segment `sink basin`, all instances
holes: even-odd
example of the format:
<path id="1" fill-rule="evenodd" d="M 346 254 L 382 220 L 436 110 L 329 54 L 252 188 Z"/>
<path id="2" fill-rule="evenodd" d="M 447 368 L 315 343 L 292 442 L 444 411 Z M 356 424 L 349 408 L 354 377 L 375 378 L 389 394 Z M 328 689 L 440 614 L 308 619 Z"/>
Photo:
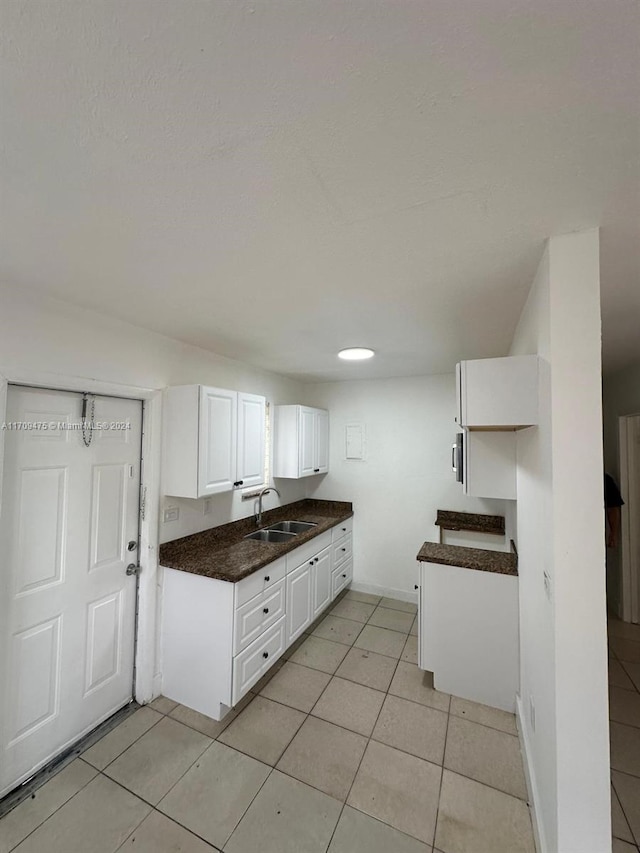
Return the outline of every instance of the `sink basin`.
<path id="1" fill-rule="evenodd" d="M 316 526 L 316 523 L 297 521 L 288 520 L 286 521 L 282 521 L 269 526 L 266 530 L 271 531 L 280 531 L 295 534 L 304 532 Z"/>
<path id="2" fill-rule="evenodd" d="M 295 537 L 296 534 L 292 532 L 285 532 L 280 530 L 266 529 L 262 529 L 247 535 L 243 538 L 267 542 L 278 543 L 286 542 Z"/>

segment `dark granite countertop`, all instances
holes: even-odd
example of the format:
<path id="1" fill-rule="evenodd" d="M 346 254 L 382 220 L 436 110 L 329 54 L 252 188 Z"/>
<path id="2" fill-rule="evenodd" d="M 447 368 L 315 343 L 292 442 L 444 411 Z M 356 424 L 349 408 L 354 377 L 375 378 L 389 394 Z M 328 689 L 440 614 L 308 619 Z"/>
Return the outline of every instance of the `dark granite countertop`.
<path id="1" fill-rule="evenodd" d="M 261 529 L 282 520 L 314 521 L 317 526 L 283 543 L 272 543 L 243 539 L 245 535 L 258 529 L 253 516 L 223 525 L 162 544 L 159 550 L 159 563 L 163 566 L 216 579 L 232 582 L 237 582 L 353 515 L 352 503 L 344 502 L 306 499 L 263 512 Z"/>
<path id="2" fill-rule="evenodd" d="M 425 541 L 417 556 L 418 561 L 455 566 L 476 570 L 517 576 L 517 554 L 512 552 L 505 552 L 449 545 Z"/>
<path id="3" fill-rule="evenodd" d="M 442 510 L 438 509 L 435 525 L 447 530 L 457 531 L 461 530 L 500 535 L 505 535 L 505 518 L 501 516 L 479 514 Z"/>

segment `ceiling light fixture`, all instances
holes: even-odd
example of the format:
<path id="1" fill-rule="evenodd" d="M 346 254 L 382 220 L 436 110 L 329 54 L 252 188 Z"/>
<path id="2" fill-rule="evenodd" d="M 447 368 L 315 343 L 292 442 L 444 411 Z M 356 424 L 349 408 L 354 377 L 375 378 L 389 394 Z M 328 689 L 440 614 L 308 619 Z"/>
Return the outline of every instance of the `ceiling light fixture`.
<path id="1" fill-rule="evenodd" d="M 371 348 L 351 347 L 339 351 L 338 357 L 344 360 L 364 360 L 373 357 L 375 353 Z"/>

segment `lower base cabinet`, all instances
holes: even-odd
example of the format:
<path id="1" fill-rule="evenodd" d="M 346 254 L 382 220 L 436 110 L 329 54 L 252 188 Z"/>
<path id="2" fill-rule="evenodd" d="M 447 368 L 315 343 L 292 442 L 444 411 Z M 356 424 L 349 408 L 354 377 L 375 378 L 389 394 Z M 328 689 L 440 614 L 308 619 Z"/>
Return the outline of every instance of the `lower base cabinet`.
<path id="1" fill-rule="evenodd" d="M 164 567 L 162 637 L 162 691 L 165 696 L 219 721 L 239 701 L 351 581 L 353 573 L 351 550 L 352 518 L 318 536 L 235 584 Z"/>
<path id="2" fill-rule="evenodd" d="M 425 562 L 420 564 L 418 663 L 419 668 L 433 673 L 434 686 L 437 690 L 511 712 L 515 711 L 516 693 L 519 688 L 519 651 L 518 576 Z"/>
<path id="3" fill-rule="evenodd" d="M 312 597 L 313 591 L 312 564 L 300 566 L 287 576 L 286 582 L 287 594 L 287 612 L 286 616 L 287 636 L 287 645 L 293 643 L 302 633 L 312 620 Z"/>

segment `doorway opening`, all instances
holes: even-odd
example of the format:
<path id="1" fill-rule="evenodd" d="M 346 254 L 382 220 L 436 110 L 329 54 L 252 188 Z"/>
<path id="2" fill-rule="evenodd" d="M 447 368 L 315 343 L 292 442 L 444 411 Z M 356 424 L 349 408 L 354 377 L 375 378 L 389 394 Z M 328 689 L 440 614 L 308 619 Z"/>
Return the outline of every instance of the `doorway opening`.
<path id="1" fill-rule="evenodd" d="M 621 511 L 621 578 L 622 620 L 629 622 L 640 623 L 640 414 L 620 416 L 619 421 L 619 443 L 620 485 L 622 496 L 625 502 Z"/>

